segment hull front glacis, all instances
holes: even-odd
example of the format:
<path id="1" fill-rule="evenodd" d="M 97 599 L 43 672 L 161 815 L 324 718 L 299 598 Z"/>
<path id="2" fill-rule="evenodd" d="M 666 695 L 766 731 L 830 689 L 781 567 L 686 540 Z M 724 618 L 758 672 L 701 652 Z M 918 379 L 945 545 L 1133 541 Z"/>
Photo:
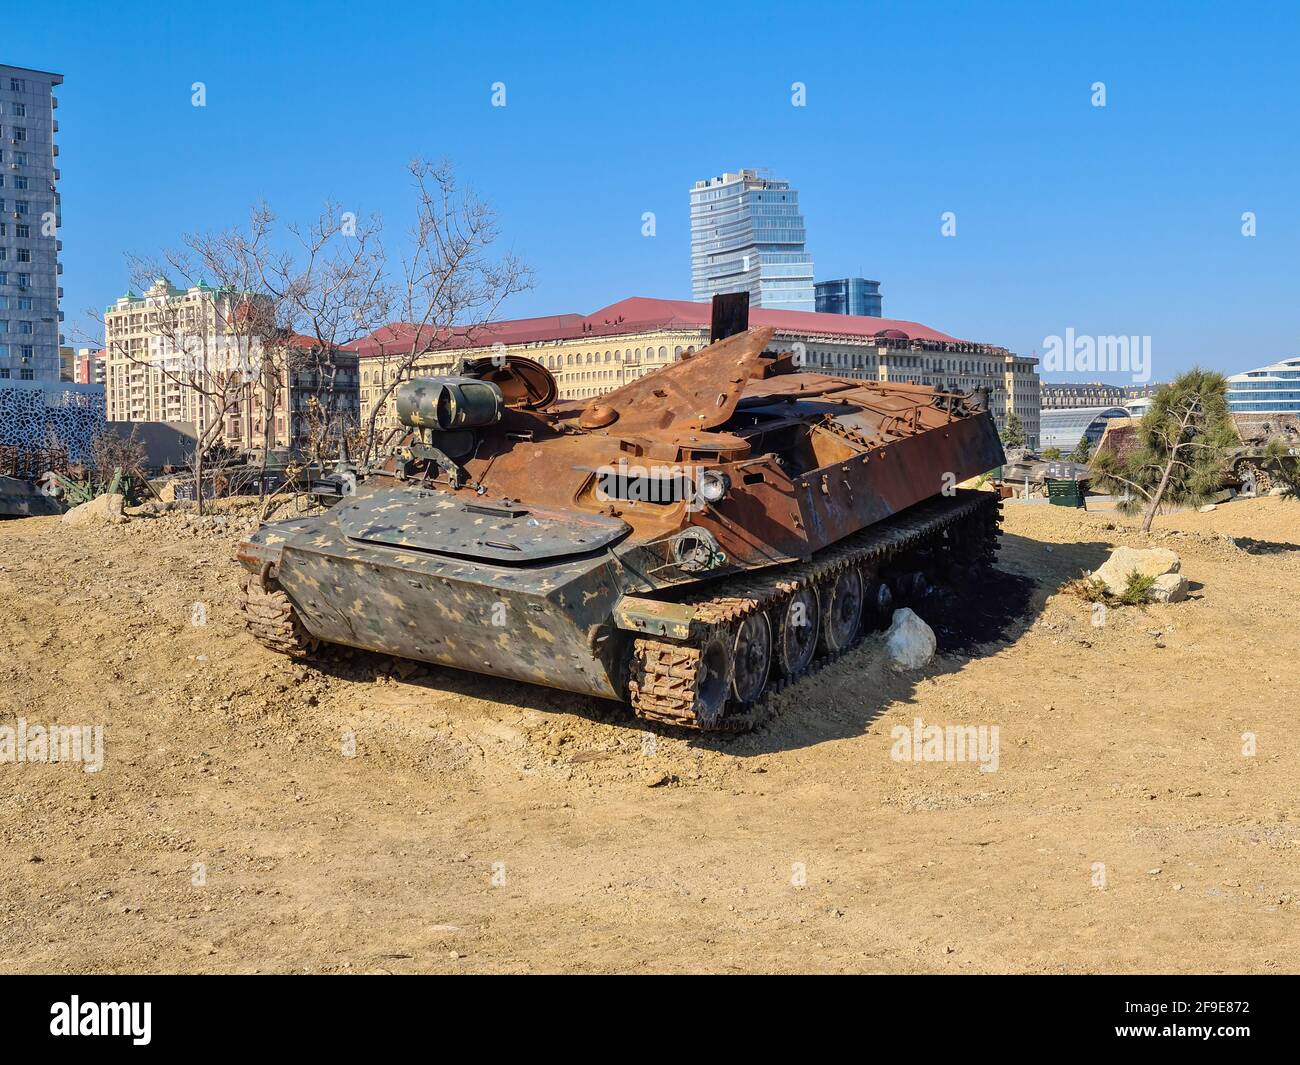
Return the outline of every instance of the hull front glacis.
<path id="1" fill-rule="evenodd" d="M 398 546 L 353 541 L 342 535 L 337 508 L 319 516 L 266 526 L 241 546 L 240 559 L 253 571 L 275 581 L 287 593 L 305 629 L 318 640 L 614 699 L 625 697 L 625 636 L 610 621 L 623 589 L 617 559 L 604 551 L 521 567 L 449 557 Z"/>

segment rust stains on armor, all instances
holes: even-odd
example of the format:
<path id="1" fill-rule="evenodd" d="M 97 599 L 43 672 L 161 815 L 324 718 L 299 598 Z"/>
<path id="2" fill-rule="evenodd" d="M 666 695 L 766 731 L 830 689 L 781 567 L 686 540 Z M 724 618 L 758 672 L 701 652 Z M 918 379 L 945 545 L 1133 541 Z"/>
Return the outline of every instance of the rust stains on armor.
<path id="1" fill-rule="evenodd" d="M 439 420 L 434 404 L 413 404 L 409 432 L 349 497 L 323 513 L 263 526 L 237 552 L 250 575 L 242 602 L 249 631 L 277 651 L 306 655 L 318 642 L 352 646 L 633 703 L 645 718 L 695 728 L 746 728 L 771 690 L 794 680 L 797 662 L 821 660 L 852 642 L 854 605 L 864 593 L 889 598 L 887 561 L 924 547 L 922 566 L 953 572 L 970 560 L 987 565 L 997 523 L 986 514 L 993 500 L 957 494 L 954 486 L 1005 461 L 991 417 L 973 398 L 914 385 L 864 381 L 805 371 L 788 356 L 767 352 L 774 332 L 767 328 L 742 331 L 586 404 L 558 401 L 550 372 L 522 356 L 472 360 L 445 383 L 472 397 L 467 381 L 490 384 L 498 406 Z M 792 602 L 824 611 L 838 593 L 842 607 L 820 658 L 798 655 L 785 613 Z M 421 380 L 422 396 L 442 396 L 440 378 Z M 903 573 L 900 588 L 917 583 L 915 574 Z"/>

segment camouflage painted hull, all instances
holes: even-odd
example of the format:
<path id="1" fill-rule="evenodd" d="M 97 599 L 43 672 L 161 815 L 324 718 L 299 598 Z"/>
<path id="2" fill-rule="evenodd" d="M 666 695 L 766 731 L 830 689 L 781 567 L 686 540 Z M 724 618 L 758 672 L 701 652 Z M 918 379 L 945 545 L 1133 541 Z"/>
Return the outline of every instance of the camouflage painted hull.
<path id="1" fill-rule="evenodd" d="M 357 543 L 342 535 L 335 510 L 324 515 L 265 527 L 241 549 L 241 559 L 250 567 L 272 563 L 276 580 L 291 599 L 305 629 L 319 640 L 616 700 L 626 696 L 626 636 L 610 622 L 622 593 L 621 566 L 613 555 L 604 553 L 526 567 L 505 567 L 396 547 Z"/>

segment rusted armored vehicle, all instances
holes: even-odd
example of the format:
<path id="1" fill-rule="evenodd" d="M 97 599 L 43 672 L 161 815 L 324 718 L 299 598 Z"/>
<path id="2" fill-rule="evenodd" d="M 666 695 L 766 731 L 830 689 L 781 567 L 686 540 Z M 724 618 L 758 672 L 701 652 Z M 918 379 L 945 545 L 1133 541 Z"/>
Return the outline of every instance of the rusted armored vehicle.
<path id="1" fill-rule="evenodd" d="M 309 656 L 323 643 L 340 644 L 626 702 L 644 720 L 701 730 L 742 730 L 760 720 L 767 695 L 845 651 L 865 629 L 887 623 L 892 607 L 940 580 L 967 580 L 994 557 L 999 519 L 997 495 L 954 486 L 1003 464 L 1003 453 L 985 400 L 910 384 L 870 382 L 805 371 L 794 354 L 770 352 L 771 328 L 745 329 L 588 402 L 557 401 L 556 381 L 541 364 L 513 355 L 467 362 L 456 377 L 413 379 L 397 392 L 397 416 L 408 430 L 396 448 L 355 490 L 324 513 L 264 526 L 238 549 L 247 573 L 242 604 L 248 629 L 270 648 L 294 656 Z"/>
<path id="2" fill-rule="evenodd" d="M 1269 423 L 1240 430 L 1243 445 L 1234 449 L 1228 454 L 1226 483 L 1242 491 L 1252 492 L 1256 495 L 1268 495 L 1273 488 L 1300 486 L 1300 429 L 1290 424 L 1285 424 L 1276 429 Z"/>

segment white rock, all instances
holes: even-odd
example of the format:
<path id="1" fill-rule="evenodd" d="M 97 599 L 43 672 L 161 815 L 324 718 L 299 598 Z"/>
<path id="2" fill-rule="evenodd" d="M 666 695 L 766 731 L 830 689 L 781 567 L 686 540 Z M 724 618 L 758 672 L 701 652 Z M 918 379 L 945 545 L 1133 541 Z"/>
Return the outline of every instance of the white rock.
<path id="1" fill-rule="evenodd" d="M 1188 578 L 1179 573 L 1169 573 L 1157 577 L 1149 592 L 1149 596 L 1152 601 L 1169 603 L 1182 601 L 1187 598 L 1189 586 Z"/>
<path id="2" fill-rule="evenodd" d="M 1199 508 L 1199 512 L 1204 513 L 1214 512 L 1217 508 L 1216 504 L 1211 503 L 1204 505 Z"/>
<path id="3" fill-rule="evenodd" d="M 885 650 L 890 660 L 891 667 L 898 671 L 916 670 L 924 667 L 934 656 L 937 644 L 934 632 L 924 621 L 909 608 L 904 607 L 894 611 L 891 625 L 886 634 Z"/>
<path id="4" fill-rule="evenodd" d="M 104 494 L 73 508 L 62 516 L 62 522 L 72 525 L 82 525 L 96 523 L 122 524 L 128 520 L 123 513 L 123 496 L 119 494 Z"/>
<path id="5" fill-rule="evenodd" d="M 1108 592 L 1113 595 L 1121 595 L 1126 590 L 1129 575 L 1135 571 L 1145 576 L 1157 577 L 1179 571 L 1181 563 L 1178 554 L 1165 548 L 1137 549 L 1122 546 L 1116 548 L 1108 560 L 1092 575 L 1104 583 Z"/>

